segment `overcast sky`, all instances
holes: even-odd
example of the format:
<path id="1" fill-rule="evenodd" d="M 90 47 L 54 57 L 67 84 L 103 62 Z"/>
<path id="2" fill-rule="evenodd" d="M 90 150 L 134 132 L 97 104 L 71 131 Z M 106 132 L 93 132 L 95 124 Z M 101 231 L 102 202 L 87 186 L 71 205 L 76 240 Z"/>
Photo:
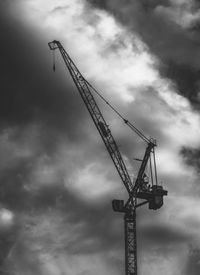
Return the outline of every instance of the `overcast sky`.
<path id="1" fill-rule="evenodd" d="M 149 211 L 147 205 L 137 211 L 138 253 L 138 264 L 139 274 L 170 275 L 200 275 L 200 161 L 200 3 L 196 0 L 106 0 L 48 0 L 5 0 L 0 2 L 0 61 L 1 90 L 0 97 L 0 235 L 1 251 L 0 256 L 1 274 L 20 275 L 117 275 L 124 274 L 124 252 L 123 215 L 114 213 L 111 208 L 111 199 L 127 199 L 126 191 L 82 101 L 65 67 L 59 52 L 56 52 L 56 73 L 52 69 L 53 56 L 46 43 L 55 39 L 59 40 L 75 62 L 85 78 L 127 118 L 147 135 L 156 138 L 158 145 L 156 150 L 159 179 L 170 194 L 165 198 L 164 206 L 159 211 Z M 138 164 L 133 158 L 142 158 L 146 145 L 118 119 L 100 99 L 96 98 L 98 103 L 126 161 L 131 177 L 137 176 Z"/>

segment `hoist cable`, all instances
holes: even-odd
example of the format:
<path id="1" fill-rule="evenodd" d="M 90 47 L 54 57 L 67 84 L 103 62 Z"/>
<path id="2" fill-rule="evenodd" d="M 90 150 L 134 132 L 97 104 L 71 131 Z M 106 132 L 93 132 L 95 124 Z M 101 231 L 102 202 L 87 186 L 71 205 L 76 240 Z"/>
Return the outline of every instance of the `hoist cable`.
<path id="1" fill-rule="evenodd" d="M 125 124 L 129 126 L 129 128 L 133 130 L 138 136 L 146 142 L 148 143 L 151 142 L 144 134 L 131 123 L 126 119 L 111 105 L 97 90 L 84 78 L 83 78 L 84 80 L 91 89 L 92 87 L 92 89 L 108 106 L 123 120 Z"/>
<path id="2" fill-rule="evenodd" d="M 154 181 L 153 174 L 152 166 L 151 155 L 149 159 L 150 161 L 150 169 L 151 179 L 152 185 L 154 185 Z"/>
<path id="3" fill-rule="evenodd" d="M 82 75 L 80 72 L 79 72 L 81 76 L 86 84 L 87 85 L 104 101 L 116 114 L 121 118 L 128 127 L 132 130 L 142 139 L 146 142 L 148 143 L 153 142 L 148 138 L 138 129 L 128 120 L 123 117 L 107 100 L 90 84 Z M 55 72 L 55 47 L 53 50 L 53 69 Z M 52 49 L 51 46 L 50 48 Z"/>
<path id="4" fill-rule="evenodd" d="M 55 73 L 55 50 L 52 51 L 53 57 L 53 70 Z"/>
<path id="5" fill-rule="evenodd" d="M 156 163 L 155 152 L 154 147 L 153 149 L 153 153 L 154 165 L 155 178 L 155 182 L 157 186 L 158 184 L 157 171 Z"/>

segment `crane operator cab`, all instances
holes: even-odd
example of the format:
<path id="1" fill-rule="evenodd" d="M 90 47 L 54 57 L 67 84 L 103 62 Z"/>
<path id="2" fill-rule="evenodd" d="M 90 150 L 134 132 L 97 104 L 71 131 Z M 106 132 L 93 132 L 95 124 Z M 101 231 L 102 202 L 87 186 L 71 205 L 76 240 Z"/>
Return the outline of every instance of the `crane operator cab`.
<path id="1" fill-rule="evenodd" d="M 147 200 L 149 204 L 149 209 L 157 210 L 158 209 L 162 207 L 163 203 L 163 196 L 167 195 L 167 191 L 163 189 L 164 188 L 160 185 L 151 185 L 150 186 L 148 177 L 144 173 L 140 187 L 137 193 L 137 198 Z"/>

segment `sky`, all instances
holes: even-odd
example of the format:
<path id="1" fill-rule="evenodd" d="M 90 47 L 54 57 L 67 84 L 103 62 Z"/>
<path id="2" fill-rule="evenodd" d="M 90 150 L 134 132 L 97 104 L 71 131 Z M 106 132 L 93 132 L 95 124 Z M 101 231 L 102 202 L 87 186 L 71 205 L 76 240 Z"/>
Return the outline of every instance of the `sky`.
<path id="1" fill-rule="evenodd" d="M 19 0 L 2 0 L 0 4 L 0 61 L 1 90 L 0 97 L 0 240 L 1 245 L 0 260 L 0 274 L 41 275 L 117 275 L 124 274 L 124 248 L 123 215 L 112 211 L 111 206 L 112 199 L 127 199 L 127 193 L 121 181 L 94 125 L 65 67 L 59 52 L 55 52 L 56 72 L 52 70 L 53 56 L 47 44 L 54 39 L 59 40 L 87 80 L 125 117 L 135 125 L 147 136 L 156 138 L 157 142 L 156 155 L 159 180 L 168 192 L 168 196 L 164 198 L 164 206 L 156 211 L 150 211 L 146 205 L 137 210 L 138 273 L 160 275 L 199 275 L 200 267 L 200 240 L 199 236 L 200 216 L 200 64 L 200 2 L 196 0 L 109 0 L 105 1 L 95 0 Z M 145 145 L 99 98 L 95 97 L 125 160 L 131 177 L 137 176 L 138 164 L 133 158 L 142 158 L 145 150 Z"/>

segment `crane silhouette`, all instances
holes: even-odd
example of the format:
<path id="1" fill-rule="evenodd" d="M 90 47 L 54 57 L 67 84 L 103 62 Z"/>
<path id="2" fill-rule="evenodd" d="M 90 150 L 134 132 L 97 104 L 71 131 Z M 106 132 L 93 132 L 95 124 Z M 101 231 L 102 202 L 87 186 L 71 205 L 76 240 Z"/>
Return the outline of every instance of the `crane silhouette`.
<path id="1" fill-rule="evenodd" d="M 98 131 L 115 166 L 120 177 L 127 191 L 129 196 L 127 201 L 119 200 L 116 199 L 112 201 L 112 207 L 114 211 L 124 213 L 125 245 L 125 275 L 137 275 L 137 252 L 136 229 L 136 208 L 148 203 L 149 205 L 149 209 L 158 210 L 163 204 L 163 196 L 167 195 L 167 191 L 162 188 L 158 183 L 155 158 L 155 153 L 156 139 L 148 138 L 139 130 L 119 113 L 109 102 L 105 100 L 93 86 L 85 79 L 59 41 L 55 40 L 48 43 L 51 50 L 59 50 L 80 95 L 83 100 Z M 95 91 L 112 109 L 117 115 L 121 117 L 126 125 L 130 128 L 147 143 L 147 146 L 136 178 L 134 182 L 132 182 L 125 164 L 116 142 L 94 98 L 93 94 Z M 148 161 L 150 162 L 151 176 L 151 185 L 149 181 L 145 171 Z M 52 66 L 55 72 L 55 62 Z M 137 203 L 138 198 L 141 202 Z"/>

